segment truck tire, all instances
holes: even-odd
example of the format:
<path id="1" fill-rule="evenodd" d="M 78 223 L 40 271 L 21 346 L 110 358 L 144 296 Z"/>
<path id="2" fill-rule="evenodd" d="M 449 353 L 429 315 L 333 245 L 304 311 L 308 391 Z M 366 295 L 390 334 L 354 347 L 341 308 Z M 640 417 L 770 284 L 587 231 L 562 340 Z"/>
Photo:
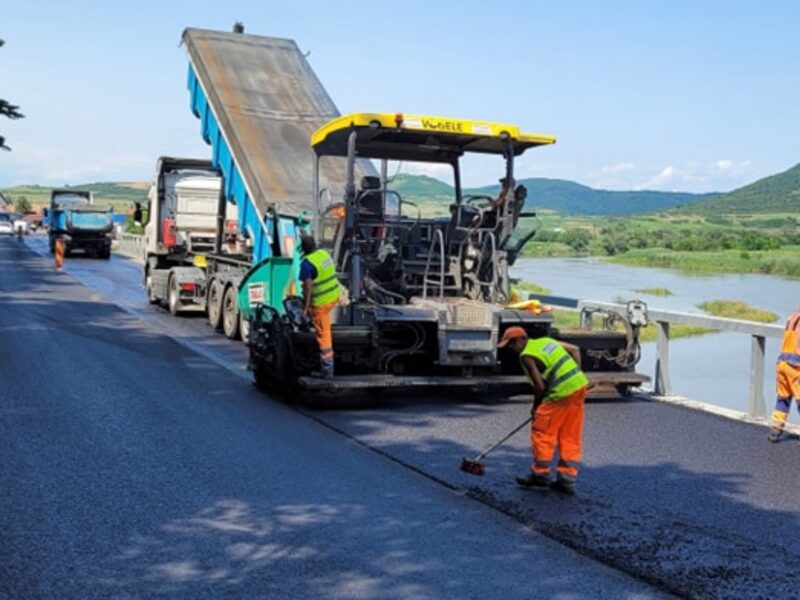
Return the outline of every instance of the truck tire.
<path id="1" fill-rule="evenodd" d="M 155 295 L 153 283 L 153 276 L 152 274 L 153 270 L 157 268 L 157 262 L 149 258 L 147 267 L 145 271 L 144 285 L 149 304 L 157 305 L 161 300 Z"/>
<path id="2" fill-rule="evenodd" d="M 168 304 L 170 313 L 174 316 L 176 316 L 181 312 L 179 284 L 176 277 L 170 277 L 168 288 Z"/>
<path id="3" fill-rule="evenodd" d="M 223 328 L 225 336 L 229 339 L 236 339 L 239 334 L 239 315 L 237 295 L 238 295 L 236 286 L 227 286 L 223 299 L 223 308 L 222 312 Z"/>
<path id="4" fill-rule="evenodd" d="M 159 303 L 159 298 L 155 294 L 153 288 L 152 276 L 149 271 L 145 281 L 145 289 L 148 301 L 150 304 L 155 305 Z"/>
<path id="5" fill-rule="evenodd" d="M 240 316 L 239 322 L 240 324 L 240 332 L 242 341 L 245 345 L 249 345 L 249 341 L 251 324 L 249 320 L 245 319 Z"/>
<path id="6" fill-rule="evenodd" d="M 217 331 L 221 330 L 222 326 L 223 292 L 223 284 L 217 279 L 213 279 L 209 286 L 207 302 L 207 311 L 209 324 L 211 328 Z"/>

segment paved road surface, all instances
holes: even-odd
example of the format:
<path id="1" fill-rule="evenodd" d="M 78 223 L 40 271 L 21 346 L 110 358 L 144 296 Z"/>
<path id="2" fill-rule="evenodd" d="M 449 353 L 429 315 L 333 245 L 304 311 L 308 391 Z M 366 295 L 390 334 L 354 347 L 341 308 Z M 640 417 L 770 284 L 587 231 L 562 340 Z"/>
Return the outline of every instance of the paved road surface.
<path id="1" fill-rule="evenodd" d="M 579 498 L 569 499 L 518 490 L 510 481 L 527 468 L 527 441 L 522 433 L 487 460 L 487 477 L 471 477 L 456 470 L 461 456 L 471 454 L 524 419 L 527 409 L 524 398 L 507 399 L 419 395 L 412 397 L 381 398 L 381 404 L 359 410 L 307 410 L 310 417 L 376 452 L 503 512 L 526 527 L 673 593 L 698 597 L 792 597 L 798 595 L 790 566 L 800 558 L 800 497 L 796 466 L 800 448 L 793 442 L 767 446 L 763 429 L 660 403 L 645 401 L 596 400 L 588 406 L 586 436 L 586 467 L 580 479 Z M 140 269 L 134 262 L 116 258 L 111 261 L 68 260 L 67 271 L 100 295 L 112 299 L 138 321 L 144 321 L 244 379 L 245 348 L 210 332 L 203 319 L 173 319 L 163 310 L 147 306 L 140 285 Z M 30 239 L 30 245 L 42 253 L 40 240 Z"/>
<path id="2" fill-rule="evenodd" d="M 343 598 L 508 598 L 551 597 L 654 598 L 662 595 L 652 588 L 563 547 L 492 508 L 388 460 L 290 408 L 265 398 L 241 377 L 102 298 L 12 239 L 0 239 L 0 366 L 0 598 L 184 597 Z"/>

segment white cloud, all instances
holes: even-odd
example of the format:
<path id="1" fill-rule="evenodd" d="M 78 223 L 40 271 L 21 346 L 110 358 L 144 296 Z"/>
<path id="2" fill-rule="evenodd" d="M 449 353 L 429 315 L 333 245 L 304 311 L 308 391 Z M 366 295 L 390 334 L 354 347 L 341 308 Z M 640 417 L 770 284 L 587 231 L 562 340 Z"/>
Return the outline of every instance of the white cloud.
<path id="1" fill-rule="evenodd" d="M 87 154 L 37 146 L 29 143 L 20 142 L 13 146 L 13 151 L 5 154 L 0 162 L 0 187 L 27 184 L 55 185 L 85 183 L 97 181 L 135 180 L 142 179 L 141 173 L 149 173 L 155 163 L 154 157 L 121 152 L 99 157 Z"/>
<path id="2" fill-rule="evenodd" d="M 632 171 L 635 168 L 635 164 L 630 162 L 626 162 L 613 165 L 608 165 L 601 167 L 600 172 L 604 174 L 614 174 Z"/>
<path id="3" fill-rule="evenodd" d="M 616 163 L 618 164 L 605 165 L 589 173 L 585 180 L 587 184 L 593 187 L 603 189 L 630 189 L 632 184 L 631 180 L 636 169 L 635 163 L 631 162 Z"/>
<path id="4" fill-rule="evenodd" d="M 726 191 L 748 183 L 752 177 L 751 172 L 752 160 L 735 161 L 727 158 L 705 163 L 690 161 L 677 166 L 671 165 L 662 168 L 654 175 L 633 187 L 637 190 L 656 189 L 675 191 L 705 192 L 714 191 Z"/>
<path id="5" fill-rule="evenodd" d="M 652 177 L 642 184 L 633 188 L 637 190 L 659 188 L 675 177 L 677 173 L 676 167 L 670 165 L 663 168 L 659 173 Z"/>
<path id="6" fill-rule="evenodd" d="M 733 161 L 727 159 L 717 160 L 716 163 L 717 169 L 721 171 L 725 171 L 731 169 L 734 165 Z"/>

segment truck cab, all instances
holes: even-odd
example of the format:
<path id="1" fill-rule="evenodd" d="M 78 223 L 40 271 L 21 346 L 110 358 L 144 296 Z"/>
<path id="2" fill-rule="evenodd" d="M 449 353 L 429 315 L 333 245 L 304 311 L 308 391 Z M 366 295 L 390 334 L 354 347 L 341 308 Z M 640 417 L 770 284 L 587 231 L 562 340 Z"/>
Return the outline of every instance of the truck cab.
<path id="1" fill-rule="evenodd" d="M 237 205 L 226 201 L 221 192 L 222 178 L 210 161 L 190 158 L 160 157 L 157 163 L 155 178 L 149 192 L 148 219 L 145 228 L 145 260 L 144 281 L 149 301 L 154 304 L 166 301 L 171 312 L 176 315 L 185 312 L 203 312 L 209 308 L 209 293 L 213 304 L 212 313 L 221 308 L 217 296 L 219 281 L 235 286 L 240 276 L 249 268 L 251 251 L 247 237 L 239 232 Z M 238 320 L 235 302 L 232 309 Z"/>

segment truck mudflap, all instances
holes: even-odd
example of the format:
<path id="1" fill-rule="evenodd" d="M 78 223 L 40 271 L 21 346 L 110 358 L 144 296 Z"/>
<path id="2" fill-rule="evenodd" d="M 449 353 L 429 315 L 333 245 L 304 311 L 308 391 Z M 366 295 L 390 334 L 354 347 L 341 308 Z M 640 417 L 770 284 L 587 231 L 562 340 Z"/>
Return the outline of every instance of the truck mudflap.
<path id="1" fill-rule="evenodd" d="M 328 378 L 302 376 L 297 379 L 301 388 L 308 392 L 331 392 L 351 390 L 389 389 L 410 387 L 425 388 L 451 388 L 525 392 L 531 389 L 530 384 L 523 375 L 500 375 L 467 377 L 463 376 L 428 376 L 375 374 L 337 376 Z M 632 388 L 650 381 L 651 377 L 633 372 L 591 372 L 585 373 L 598 394 L 615 391 L 626 396 Z"/>

